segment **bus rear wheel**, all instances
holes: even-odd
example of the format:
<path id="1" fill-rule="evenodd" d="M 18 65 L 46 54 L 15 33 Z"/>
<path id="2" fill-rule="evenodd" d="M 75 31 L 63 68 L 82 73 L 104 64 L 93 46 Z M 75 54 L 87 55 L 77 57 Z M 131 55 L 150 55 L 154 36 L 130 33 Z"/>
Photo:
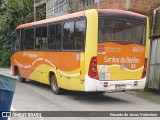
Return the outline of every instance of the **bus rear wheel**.
<path id="1" fill-rule="evenodd" d="M 22 77 L 21 76 L 19 71 L 18 73 L 18 78 L 19 82 L 23 82 L 22 83 L 26 82 L 26 79 Z"/>
<path id="2" fill-rule="evenodd" d="M 62 94 L 62 89 L 58 87 L 58 85 L 56 77 L 53 75 L 51 78 L 51 89 L 53 92 L 53 93 L 58 95 Z"/>

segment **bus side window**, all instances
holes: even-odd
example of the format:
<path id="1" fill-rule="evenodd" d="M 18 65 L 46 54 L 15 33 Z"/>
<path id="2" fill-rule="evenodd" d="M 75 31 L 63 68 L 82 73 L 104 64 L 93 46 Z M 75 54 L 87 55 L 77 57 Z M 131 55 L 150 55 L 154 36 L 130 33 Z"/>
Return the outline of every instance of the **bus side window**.
<path id="1" fill-rule="evenodd" d="M 15 35 L 16 33 L 16 37 L 14 42 L 14 46 L 13 50 L 16 51 L 20 50 L 20 29 L 17 29 Z"/>
<path id="2" fill-rule="evenodd" d="M 36 33 L 35 46 L 35 50 L 46 50 L 47 48 L 47 27 L 45 26 L 46 27 L 42 27 L 36 28 Z"/>
<path id="3" fill-rule="evenodd" d="M 33 50 L 34 48 L 34 29 L 33 28 L 31 29 L 26 29 L 25 32 L 25 37 L 24 46 L 25 44 L 24 48 L 27 50 Z"/>
<path id="4" fill-rule="evenodd" d="M 36 28 L 35 31 L 36 32 L 35 39 L 35 50 L 40 50 L 40 46 L 41 36 L 41 28 L 39 27 L 40 28 Z"/>
<path id="5" fill-rule="evenodd" d="M 62 24 L 56 24 L 56 31 L 55 44 L 55 49 L 57 50 L 61 50 L 62 36 Z"/>
<path id="6" fill-rule="evenodd" d="M 56 25 L 50 25 L 49 28 L 49 32 L 48 30 L 49 34 L 48 41 L 48 46 L 49 50 L 55 50 L 56 48 L 55 38 L 56 36 Z"/>
<path id="7" fill-rule="evenodd" d="M 20 50 L 24 50 L 24 29 L 21 29 L 20 44 Z"/>
<path id="8" fill-rule="evenodd" d="M 48 42 L 48 46 L 49 50 L 61 50 L 61 45 L 62 41 L 61 43 L 62 39 L 62 24 L 60 23 L 56 23 L 58 24 L 50 25 L 49 28 L 49 33 Z"/>
<path id="9" fill-rule="evenodd" d="M 48 41 L 47 36 L 47 26 L 43 27 L 42 26 L 41 33 L 41 38 L 42 36 L 41 43 L 41 50 L 47 50 L 48 46 L 47 48 L 47 39 Z"/>
<path id="10" fill-rule="evenodd" d="M 81 21 L 76 21 L 75 24 L 75 35 L 74 46 L 75 50 L 83 50 L 84 48 L 85 33 L 85 20 L 79 20 Z"/>
<path id="11" fill-rule="evenodd" d="M 70 22 L 66 22 L 64 25 L 63 34 L 63 49 L 66 50 L 74 50 L 74 21 Z"/>

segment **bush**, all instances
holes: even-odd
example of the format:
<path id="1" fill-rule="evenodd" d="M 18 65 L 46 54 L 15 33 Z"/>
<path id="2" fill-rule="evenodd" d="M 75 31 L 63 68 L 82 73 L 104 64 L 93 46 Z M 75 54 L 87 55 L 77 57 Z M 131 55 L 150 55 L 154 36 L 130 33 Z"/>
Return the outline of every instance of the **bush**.
<path id="1" fill-rule="evenodd" d="M 10 37 L 13 32 L 18 25 L 24 23 L 33 21 L 33 7 L 34 1 L 32 0 L 1 0 L 0 3 L 0 67 L 9 67 L 10 65 L 11 48 L 12 44 L 11 41 L 11 37 Z"/>
<path id="2" fill-rule="evenodd" d="M 1 59 L 0 66 L 1 67 L 9 67 L 10 65 L 10 58 L 11 54 L 10 51 L 5 52 L 3 55 L 2 53 L 2 58 L 4 59 Z"/>

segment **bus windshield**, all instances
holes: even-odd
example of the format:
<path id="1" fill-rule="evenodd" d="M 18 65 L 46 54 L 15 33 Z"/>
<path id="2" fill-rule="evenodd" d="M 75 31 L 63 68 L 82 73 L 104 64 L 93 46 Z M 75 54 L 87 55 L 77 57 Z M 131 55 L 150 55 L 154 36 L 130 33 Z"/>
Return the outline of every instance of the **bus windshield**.
<path id="1" fill-rule="evenodd" d="M 139 44 L 141 45 L 145 45 L 145 24 L 143 23 L 136 22 L 124 20 L 107 19 L 105 18 L 99 18 L 99 42 L 126 42 Z"/>

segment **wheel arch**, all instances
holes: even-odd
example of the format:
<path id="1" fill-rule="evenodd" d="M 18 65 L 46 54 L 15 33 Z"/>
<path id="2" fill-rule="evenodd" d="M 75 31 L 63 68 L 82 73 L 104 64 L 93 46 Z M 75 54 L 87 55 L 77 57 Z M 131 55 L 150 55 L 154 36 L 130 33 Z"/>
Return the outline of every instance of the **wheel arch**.
<path id="1" fill-rule="evenodd" d="M 51 77 L 54 75 L 56 78 L 58 85 L 60 84 L 59 81 L 57 72 L 54 70 L 50 70 L 48 76 L 48 81 L 50 82 L 48 82 L 51 86 Z"/>
<path id="2" fill-rule="evenodd" d="M 13 75 L 17 76 L 19 71 L 19 69 L 17 65 L 16 66 L 15 64 L 14 69 Z"/>

